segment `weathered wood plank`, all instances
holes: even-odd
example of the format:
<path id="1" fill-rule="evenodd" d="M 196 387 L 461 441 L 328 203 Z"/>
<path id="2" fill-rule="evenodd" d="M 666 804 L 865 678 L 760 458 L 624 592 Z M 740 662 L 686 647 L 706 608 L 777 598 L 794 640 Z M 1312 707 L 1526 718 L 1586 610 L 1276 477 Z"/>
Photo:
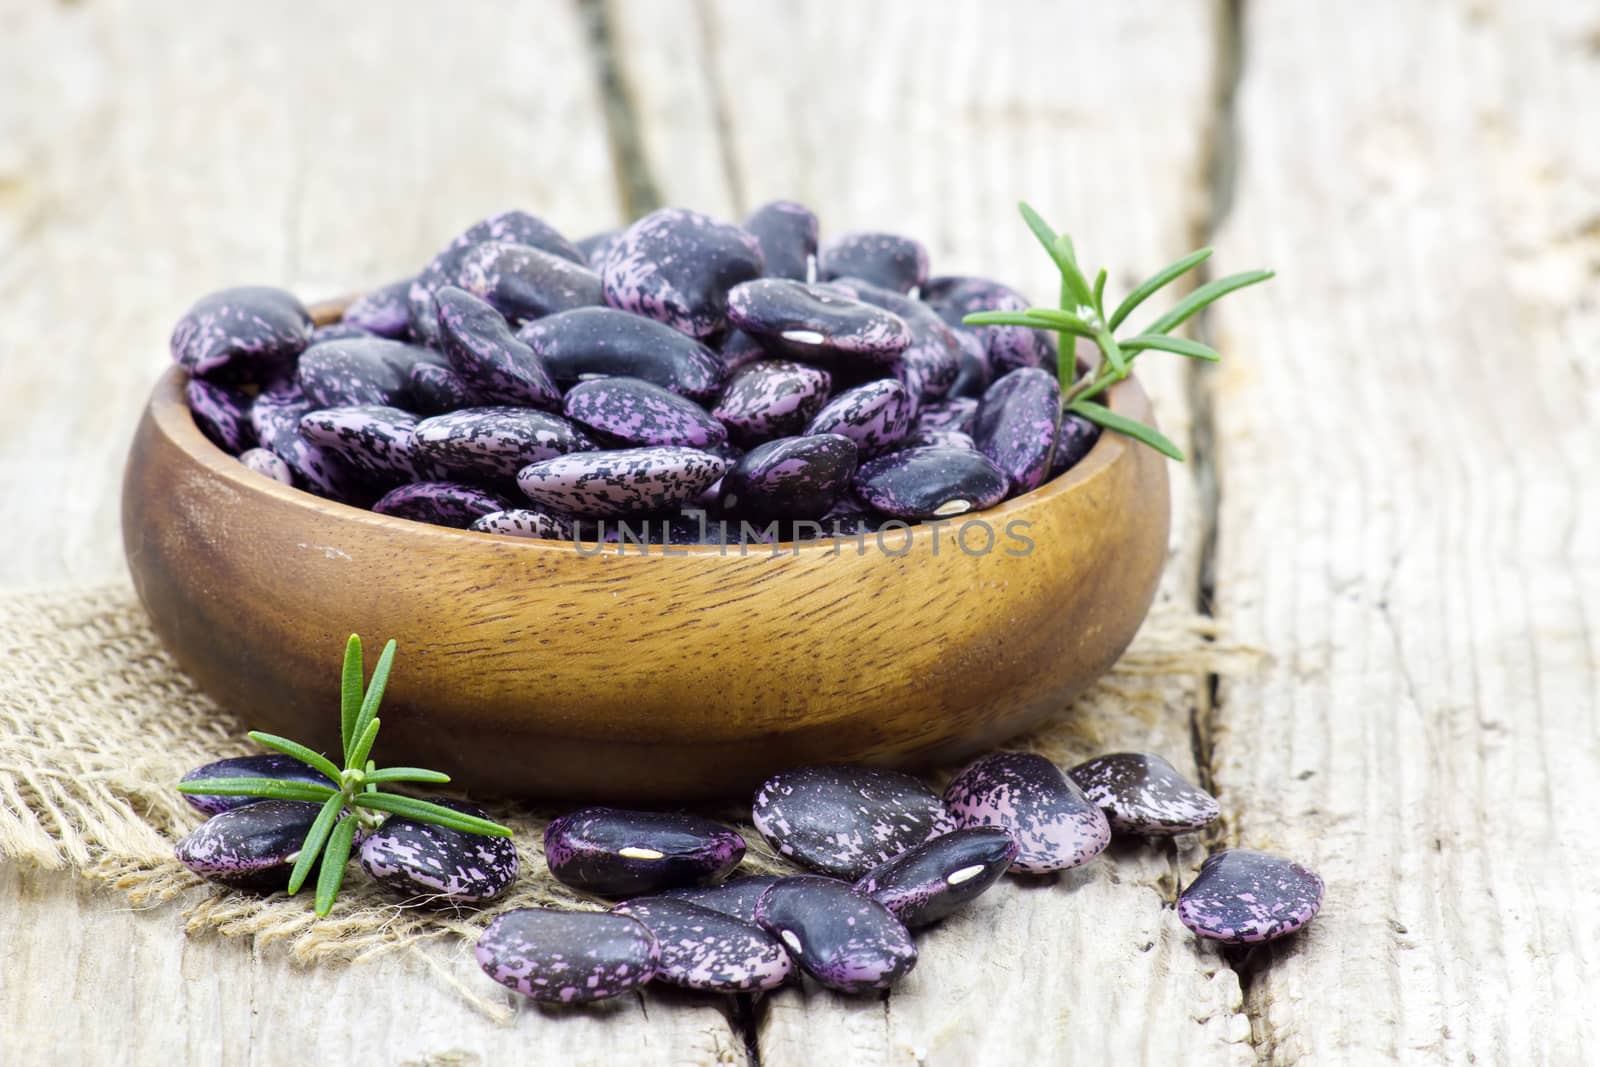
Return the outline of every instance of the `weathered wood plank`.
<path id="1" fill-rule="evenodd" d="M 1229 358 L 1215 384 L 1221 488 L 1218 608 L 1240 636 L 1270 648 L 1274 666 L 1261 677 L 1223 683 L 1219 698 L 1216 772 L 1235 842 L 1285 852 L 1321 870 L 1329 883 L 1325 914 L 1302 936 L 1244 962 L 1257 1043 L 1268 1062 L 1572 1063 L 1593 1061 L 1600 1039 L 1593 1003 L 1600 984 L 1600 861 L 1591 843 L 1600 759 L 1600 485 L 1589 466 L 1600 451 L 1600 383 L 1593 358 L 1600 331 L 1600 141 L 1576 133 L 1600 92 L 1593 8 L 1548 0 L 1525 4 L 1251 4 L 1238 116 L 1243 148 L 1235 206 L 1218 259 L 1280 269 L 1275 283 L 1216 317 Z"/>
<path id="2" fill-rule="evenodd" d="M 700 4 L 693 19 L 676 7 L 631 0 L 610 5 L 643 126 L 642 139 L 664 199 L 735 217 L 775 196 L 799 198 L 819 212 L 826 236 L 860 228 L 903 230 L 930 243 L 935 272 L 985 273 L 1010 281 L 1042 300 L 1053 297 L 1053 270 L 1014 213 L 1022 197 L 1075 234 L 1082 256 L 1118 267 L 1111 288 L 1125 287 L 1186 249 L 1201 208 L 1214 71 L 1211 13 L 1205 5 L 1007 4 L 1003 18 L 976 5 L 874 4 L 851 9 L 849 34 L 826 5 L 733 2 Z M 1215 1063 L 1252 1060 L 1236 977 L 1213 957 L 1199 957 L 1164 903 L 1203 853 L 1192 845 L 1176 856 L 1164 849 L 1130 849 L 1048 886 L 1002 886 L 971 912 L 921 936 L 920 966 L 886 1000 L 842 998 L 811 987 L 770 997 L 758 1029 L 765 1064 L 1088 1060 Z M 1069 744 L 1083 756 L 1124 746 L 1159 751 L 1193 771 L 1189 719 L 1199 679 L 1077 722 Z M 1188 606 L 1195 598 L 1201 541 L 1195 490 L 1186 470 L 1175 469 L 1174 553 L 1162 595 Z M 1163 426 L 1180 442 L 1190 436 L 1184 367 L 1152 359 L 1140 374 L 1156 397 Z M 1133 56 L 1161 56 L 1130 78 L 1125 69 Z M 1062 60 L 1040 61 L 1060 41 Z"/>
<path id="3" fill-rule="evenodd" d="M 250 7 L 99 0 L 91 4 L 0 5 L 0 388 L 8 416 L 0 424 L 0 583 L 10 586 L 96 580 L 122 573 L 117 507 L 122 457 L 145 392 L 165 362 L 170 325 L 196 295 L 225 284 L 263 281 L 322 297 L 406 274 L 470 220 L 511 205 L 537 210 L 575 234 L 613 222 L 618 213 L 607 140 L 582 27 L 567 4 L 474 3 L 448 12 L 424 2 Z M 529 1056 L 565 1063 L 672 1062 L 743 1062 L 744 1046 L 717 1005 L 652 997 L 590 1015 L 546 1013 L 486 982 L 468 956 L 434 956 L 473 993 L 504 1004 L 513 1017 L 499 1026 L 446 989 L 424 961 L 393 956 L 347 968 L 296 968 L 278 953 L 219 937 L 184 938 L 175 909 L 142 916 L 63 874 L 0 869 L 0 1058 L 9 1062 L 303 1064 L 302 1047 L 363 1048 L 379 1063 L 515 1063 Z"/>

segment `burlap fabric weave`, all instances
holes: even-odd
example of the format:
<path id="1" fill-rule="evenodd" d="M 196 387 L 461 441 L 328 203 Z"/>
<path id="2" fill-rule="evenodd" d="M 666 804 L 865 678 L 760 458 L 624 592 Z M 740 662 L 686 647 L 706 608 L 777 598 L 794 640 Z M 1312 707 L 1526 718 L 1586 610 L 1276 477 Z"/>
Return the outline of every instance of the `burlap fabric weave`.
<path id="1" fill-rule="evenodd" d="M 296 898 L 235 893 L 201 881 L 173 858 L 173 843 L 201 820 L 171 787 L 186 770 L 215 759 L 257 751 L 241 735 L 250 727 L 194 688 L 161 647 L 129 586 L 0 596 L 0 859 L 48 868 L 70 868 L 125 895 L 135 907 L 171 902 L 175 931 L 250 938 L 307 965 L 356 961 L 445 939 L 473 940 L 492 915 L 511 906 L 600 907 L 551 879 L 542 858 L 542 829 L 554 812 L 490 801 L 491 815 L 515 829 L 523 872 L 511 894 L 479 913 L 400 906 L 353 867 L 331 916 L 317 920 L 306 893 Z M 1252 654 L 1218 640 L 1211 620 L 1170 605 L 1158 605 L 1118 666 L 1048 728 L 1015 743 L 1067 765 L 1107 749 L 1139 747 L 1159 716 L 1188 716 L 1199 677 L 1243 670 Z M 748 809 L 711 812 L 741 826 L 750 844 L 747 869 L 785 869 L 746 822 Z M 484 998 L 439 968 L 440 977 L 491 1015 L 503 1012 L 498 1001 Z"/>

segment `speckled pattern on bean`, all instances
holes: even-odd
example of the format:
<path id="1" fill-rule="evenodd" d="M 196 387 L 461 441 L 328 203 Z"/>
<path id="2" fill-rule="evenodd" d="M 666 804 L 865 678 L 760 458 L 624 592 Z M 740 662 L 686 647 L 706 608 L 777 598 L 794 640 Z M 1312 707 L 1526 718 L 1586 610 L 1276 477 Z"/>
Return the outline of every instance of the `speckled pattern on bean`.
<path id="1" fill-rule="evenodd" d="M 721 480 L 721 507 L 729 513 L 761 519 L 816 519 L 823 515 L 849 486 L 857 461 L 857 448 L 851 439 L 838 434 L 826 433 L 774 440 L 756 446 L 737 461 Z"/>
<path id="2" fill-rule="evenodd" d="M 757 903 L 757 923 L 780 939 L 804 970 L 830 989 L 852 994 L 887 988 L 912 970 L 917 960 L 917 950 L 908 930 L 885 907 L 869 897 L 854 892 L 848 883 L 815 875 L 781 879 L 764 893 Z"/>
<path id="3" fill-rule="evenodd" d="M 856 443 L 860 458 L 868 458 L 897 446 L 905 439 L 912 422 L 912 408 L 910 398 L 902 384 L 892 379 L 881 379 L 858 386 L 835 395 L 813 418 L 806 428 L 805 434 L 831 433 L 844 435 Z"/>
<path id="4" fill-rule="evenodd" d="M 300 420 L 300 433 L 311 444 L 336 453 L 346 462 L 375 480 L 393 483 L 429 480 L 431 471 L 426 463 L 420 463 L 415 451 L 414 434 L 418 421 L 414 415 L 397 408 L 379 405 L 357 405 L 314 410 L 306 413 Z"/>
<path id="5" fill-rule="evenodd" d="M 726 427 L 699 405 L 658 385 L 637 378 L 613 377 L 581 382 L 569 389 L 563 401 L 563 410 L 568 418 L 622 446 L 671 445 L 711 449 L 727 440 Z"/>
<path id="6" fill-rule="evenodd" d="M 192 416 L 197 426 L 208 439 L 229 454 L 237 455 L 251 447 L 255 441 L 255 431 L 247 415 L 253 398 L 238 389 L 192 377 L 186 384 L 185 393 Z"/>
<path id="7" fill-rule="evenodd" d="M 974 827 L 947 832 L 907 851 L 874 868 L 855 883 L 854 891 L 873 897 L 910 929 L 939 921 L 983 893 L 1005 874 L 1018 853 L 1018 845 L 1007 830 L 999 827 Z"/>
<path id="8" fill-rule="evenodd" d="M 520 471 L 517 480 L 524 494 L 536 504 L 557 511 L 590 516 L 613 516 L 659 510 L 692 501 L 700 492 L 725 473 L 728 461 L 704 451 L 677 447 L 650 447 L 609 451 L 573 453 L 532 464 Z"/>
<path id="9" fill-rule="evenodd" d="M 448 527 L 465 528 L 483 516 L 506 510 L 511 503 L 503 497 L 477 487 L 452 482 L 426 481 L 399 486 L 384 495 L 371 507 L 375 513 Z"/>
<path id="10" fill-rule="evenodd" d="M 780 878 L 775 875 L 745 875 L 731 878 L 719 884 L 708 886 L 676 888 L 662 891 L 639 900 L 669 899 L 683 901 L 726 914 L 751 923 L 755 923 L 755 909 L 759 896 Z"/>
<path id="11" fill-rule="evenodd" d="M 523 326 L 518 335 L 542 360 L 558 381 L 570 383 L 593 377 L 624 376 L 639 378 L 700 402 L 715 396 L 724 376 L 723 365 L 713 349 L 658 322 L 609 308 L 581 308 L 535 320 Z"/>
<path id="12" fill-rule="evenodd" d="M 327 341 L 369 338 L 378 336 L 354 324 L 341 321 L 315 327 L 312 331 L 308 343 L 308 348 Z"/>
<path id="13" fill-rule="evenodd" d="M 845 235 L 822 248 L 818 263 L 819 277 L 828 280 L 844 277 L 856 277 L 876 285 L 904 293 L 920 288 L 928 279 L 929 261 L 927 249 L 922 243 L 913 239 L 888 233 L 860 232 Z"/>
<path id="14" fill-rule="evenodd" d="M 469 480 L 512 479 L 526 465 L 567 453 L 594 450 L 596 444 L 566 417 L 533 409 L 505 406 L 464 408 L 421 420 L 414 429 L 414 448 L 418 458 L 436 470 Z"/>
<path id="15" fill-rule="evenodd" d="M 896 772 L 859 766 L 823 765 L 782 772 L 763 782 L 753 802 L 753 824 L 779 853 L 821 873 L 854 879 L 877 865 L 951 827 L 938 796 L 916 778 Z"/>
<path id="16" fill-rule="evenodd" d="M 416 363 L 441 364 L 443 359 L 429 348 L 377 337 L 360 337 L 320 342 L 307 348 L 300 358 L 296 375 L 303 393 L 317 408 L 370 404 L 397 406 L 408 405 L 410 371 Z"/>
<path id="17" fill-rule="evenodd" d="M 274 889 L 286 885 L 295 859 L 319 812 L 321 804 L 270 799 L 218 813 L 177 843 L 176 858 L 200 876 L 239 888 Z"/>
<path id="18" fill-rule="evenodd" d="M 655 897 L 641 898 L 614 906 L 612 912 L 630 916 L 645 925 L 654 936 L 661 952 L 655 980 L 691 989 L 710 992 L 739 993 L 773 989 L 785 983 L 794 968 L 785 945 L 758 926 L 723 913 L 680 900 Z"/>
<path id="19" fill-rule="evenodd" d="M 935 431 L 918 431 L 905 439 L 902 446 L 907 449 L 921 447 L 952 448 L 977 451 L 976 443 L 969 434 L 953 430 L 937 430 Z"/>
<path id="20" fill-rule="evenodd" d="M 376 496 L 359 470 L 333 451 L 314 445 L 300 434 L 301 418 L 313 409 L 292 377 L 280 380 L 259 393 L 250 409 L 250 421 L 262 446 L 277 456 L 293 471 L 295 484 L 334 500 L 365 506 Z"/>
<path id="21" fill-rule="evenodd" d="M 408 392 L 411 408 L 420 415 L 440 414 L 470 406 L 474 399 L 467 381 L 447 364 L 419 362 L 411 367 L 408 382 Z"/>
<path id="22" fill-rule="evenodd" d="M 446 286 L 433 296 L 438 308 L 440 341 L 445 357 L 481 402 L 520 405 L 553 409 L 560 407 L 560 392 L 540 359 L 529 346 L 511 333 L 503 317 L 489 305 L 461 289 Z"/>
<path id="23" fill-rule="evenodd" d="M 1050 478 L 1054 478 L 1066 472 L 1086 457 L 1102 435 L 1100 427 L 1079 416 L 1069 412 L 1063 414 L 1051 463 Z"/>
<path id="24" fill-rule="evenodd" d="M 410 315 L 407 301 L 413 278 L 407 278 L 374 289 L 358 297 L 347 306 L 342 315 L 341 323 L 381 336 L 396 339 L 404 339 L 410 334 Z"/>
<path id="25" fill-rule="evenodd" d="M 743 221 L 743 228 L 755 237 L 763 252 L 765 276 L 806 282 L 814 268 L 818 245 L 819 223 L 816 214 L 795 201 L 779 200 L 764 204 Z"/>
<path id="26" fill-rule="evenodd" d="M 644 216 L 627 229 L 610 248 L 600 269 L 606 302 L 613 307 L 655 320 L 696 338 L 707 338 L 721 331 L 726 325 L 726 296 L 730 288 L 761 275 L 764 261 L 756 238 L 740 228 L 687 209 L 663 208 Z"/>
<path id="27" fill-rule="evenodd" d="M 901 449 L 862 463 L 854 479 L 854 491 L 873 509 L 906 521 L 959 515 L 993 506 L 1005 498 L 1010 483 L 1006 475 L 987 457 L 970 449 L 932 446 Z"/>
<path id="28" fill-rule="evenodd" d="M 476 223 L 455 238 L 429 262 L 410 284 L 407 299 L 411 330 L 417 338 L 431 342 L 438 338 L 439 328 L 434 296 L 444 286 L 458 284 L 460 264 L 469 249 L 485 241 L 506 241 L 541 249 L 581 265 L 587 263 L 583 254 L 553 227 L 527 212 L 513 210 L 495 214 Z"/>
<path id="29" fill-rule="evenodd" d="M 181 782 L 205 779 L 262 777 L 332 787 L 335 783 L 300 760 L 281 754 L 265 754 L 219 760 L 201 766 L 184 775 Z M 181 794 L 192 807 L 201 812 L 211 815 L 265 801 L 262 797 L 195 794 Z"/>
<path id="30" fill-rule="evenodd" d="M 745 841 L 736 831 L 710 820 L 688 814 L 591 807 L 565 814 L 549 822 L 543 838 L 550 873 L 568 885 L 603 896 L 620 897 L 715 881 L 736 867 L 745 853 Z"/>
<path id="31" fill-rule="evenodd" d="M 230 379 L 261 381 L 299 354 L 308 343 L 313 326 L 309 313 L 295 295 L 278 288 L 254 286 L 220 290 L 199 299 L 179 320 L 170 339 L 171 354 L 177 364 L 196 376 L 221 375 Z"/>
<path id="32" fill-rule="evenodd" d="M 918 412 L 914 426 L 919 431 L 954 430 L 970 434 L 979 401 L 974 398 L 951 398 L 936 404 L 925 405 Z"/>
<path id="33" fill-rule="evenodd" d="M 827 371 L 791 361 L 768 360 L 748 364 L 735 373 L 729 381 L 712 414 L 726 425 L 733 440 L 747 447 L 773 438 L 798 435 L 826 402 L 833 381 Z"/>
<path id="34" fill-rule="evenodd" d="M 893 289 L 856 277 L 840 277 L 829 283 L 829 287 L 896 316 L 906 324 L 910 341 L 894 363 L 895 374 L 907 389 L 916 407 L 944 398 L 961 372 L 961 344 L 955 332 L 926 305 Z"/>
<path id="35" fill-rule="evenodd" d="M 965 827 L 991 825 L 1010 830 L 1020 849 L 1010 869 L 1026 873 L 1042 873 L 1073 868 L 1090 861 L 1110 843 L 1111 831 L 1104 814 L 1052 762 L 1032 753 L 1002 752 L 981 758 L 965 767 L 947 786 L 943 802 L 958 825 Z"/>
<path id="36" fill-rule="evenodd" d="M 460 287 L 491 304 L 512 325 L 578 307 L 599 305 L 602 301 L 599 275 L 587 267 L 531 246 L 492 241 L 480 244 L 468 250 L 462 258 L 459 270 Z"/>
<path id="37" fill-rule="evenodd" d="M 496 918 L 479 937 L 474 954 L 488 977 L 530 998 L 554 1003 L 579 1003 L 614 997 L 645 984 L 654 976 L 660 957 L 659 947 L 647 928 L 631 917 L 603 912 L 573 912 L 536 908 L 512 909 Z"/>
<path id="38" fill-rule="evenodd" d="M 472 531 L 512 536 L 551 540 L 570 541 L 575 537 L 575 523 L 571 517 L 557 513 L 529 508 L 513 508 L 484 515 L 475 520 L 469 527 Z"/>
<path id="39" fill-rule="evenodd" d="M 1071 769 L 1067 774 L 1106 815 L 1114 832 L 1152 836 L 1167 836 L 1196 831 L 1216 819 L 1221 811 L 1216 799 L 1188 781 L 1172 764 L 1158 755 L 1139 753 L 1115 753 L 1094 758 Z"/>
<path id="40" fill-rule="evenodd" d="M 1028 300 L 1014 289 L 986 279 L 960 276 L 942 276 L 929 280 L 923 291 L 923 299 L 948 323 L 956 327 L 967 314 L 983 311 L 1020 311 L 1030 306 Z M 1055 351 L 1048 332 L 1019 326 L 980 326 L 964 328 L 974 331 L 982 341 L 993 373 L 999 376 L 1021 367 L 1044 367 L 1053 362 Z"/>
<path id="41" fill-rule="evenodd" d="M 1198 936 L 1228 943 L 1251 943 L 1268 941 L 1294 932 L 1313 920 L 1320 910 L 1324 893 L 1323 879 L 1302 865 L 1272 854 L 1249 849 L 1229 849 L 1207 857 L 1194 881 L 1181 893 L 1177 906 L 1178 919 Z"/>
<path id="42" fill-rule="evenodd" d="M 362 837 L 359 849 L 359 862 L 369 876 L 405 897 L 422 898 L 431 903 L 449 904 L 485 901 L 501 896 L 516 879 L 519 867 L 515 843 L 511 839 L 467 833 L 393 814 L 376 829 Z M 431 802 L 465 814 L 486 818 L 486 811 L 476 805 L 450 798 L 428 797 Z"/>
<path id="43" fill-rule="evenodd" d="M 900 316 L 836 290 L 780 278 L 760 278 L 735 287 L 728 295 L 728 318 L 733 325 L 753 337 L 775 355 L 808 362 L 850 362 L 888 367 L 913 341 L 911 329 Z"/>
<path id="44" fill-rule="evenodd" d="M 246 450 L 239 455 L 240 462 L 249 469 L 285 485 L 294 485 L 293 474 L 287 463 L 267 449 L 258 447 Z"/>
<path id="45" fill-rule="evenodd" d="M 727 375 L 750 363 L 769 358 L 767 350 L 755 339 L 741 330 L 735 329 L 729 330 L 717 350 Z"/>
<path id="46" fill-rule="evenodd" d="M 972 435 L 980 450 L 1008 475 L 1015 493 L 1028 492 L 1044 483 L 1049 473 L 1060 401 L 1059 385 L 1054 376 L 1038 368 L 1020 368 L 1007 374 L 992 385 L 980 402 L 974 418 Z"/>
<path id="47" fill-rule="evenodd" d="M 597 272 L 605 257 L 621 235 L 621 229 L 613 229 L 589 235 L 576 241 L 576 246 L 584 258 L 590 269 Z"/>

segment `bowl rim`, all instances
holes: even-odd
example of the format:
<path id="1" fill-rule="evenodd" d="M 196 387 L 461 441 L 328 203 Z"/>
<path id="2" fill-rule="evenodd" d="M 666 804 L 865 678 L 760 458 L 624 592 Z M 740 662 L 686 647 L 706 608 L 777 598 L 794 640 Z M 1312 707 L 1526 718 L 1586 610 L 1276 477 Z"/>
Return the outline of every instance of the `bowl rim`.
<path id="1" fill-rule="evenodd" d="M 540 539 L 443 526 L 379 513 L 328 499 L 253 471 L 204 435 L 193 418 L 185 394 L 190 375 L 177 365 L 170 365 L 155 382 L 146 410 L 157 429 L 189 457 L 229 482 L 238 491 L 263 495 L 337 519 L 354 520 L 406 534 L 478 543 L 482 538 L 534 552 L 573 552 L 576 544 L 588 545 L 586 541 Z M 1090 483 L 1139 444 L 1103 429 L 1089 453 L 1068 471 L 1033 490 L 1008 499 L 995 506 L 931 522 L 903 523 L 905 531 L 925 527 L 957 526 L 978 516 L 1000 528 L 1008 520 L 1073 492 Z M 837 554 L 836 541 L 854 539 L 857 535 L 840 538 L 819 538 L 813 541 L 751 542 L 740 555 Z M 1133 374 L 1106 392 L 1107 407 L 1123 415 L 1149 418 L 1151 403 Z M 728 556 L 731 544 L 657 544 L 646 541 L 640 554 L 673 557 Z M 309 310 L 317 326 L 337 322 L 353 297 L 316 303 Z M 609 555 L 600 551 L 578 553 L 590 557 Z"/>

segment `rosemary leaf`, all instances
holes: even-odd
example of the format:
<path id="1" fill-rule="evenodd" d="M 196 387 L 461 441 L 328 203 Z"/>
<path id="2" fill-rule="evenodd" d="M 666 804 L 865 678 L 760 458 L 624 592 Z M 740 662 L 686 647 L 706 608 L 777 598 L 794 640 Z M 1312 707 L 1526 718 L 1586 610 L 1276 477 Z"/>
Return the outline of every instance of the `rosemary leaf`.
<path id="1" fill-rule="evenodd" d="M 469 833 L 500 837 L 511 837 L 511 831 L 504 826 L 438 805 L 408 797 L 382 791 L 356 794 L 353 801 L 359 807 L 387 812 Z"/>
<path id="2" fill-rule="evenodd" d="M 346 645 L 341 681 L 341 740 L 343 756 L 347 760 L 355 734 L 355 724 L 359 715 L 363 696 L 363 655 L 361 638 L 356 634 L 351 634 Z"/>
<path id="3" fill-rule="evenodd" d="M 1211 256 L 1213 250 L 1209 247 L 1198 250 L 1163 268 L 1139 285 L 1121 302 L 1107 322 L 1108 327 L 1114 330 L 1148 297 Z"/>
<path id="4" fill-rule="evenodd" d="M 351 767 L 362 767 L 366 763 L 376 739 L 381 723 L 381 719 L 373 718 L 367 724 L 363 732 L 356 740 L 350 763 Z"/>
<path id="5" fill-rule="evenodd" d="M 334 789 L 318 785 L 271 778 L 238 778 L 197 779 L 181 783 L 176 787 L 181 793 L 201 795 L 248 796 L 314 802 L 321 802 L 338 794 Z"/>
<path id="6" fill-rule="evenodd" d="M 1259 283 L 1274 277 L 1274 271 L 1257 270 L 1231 275 L 1199 287 L 1145 329 L 1143 334 L 1166 334 L 1202 309 L 1223 296 L 1242 288 Z"/>
<path id="7" fill-rule="evenodd" d="M 992 325 L 1009 325 L 1056 331 L 1066 329 L 1080 336 L 1093 337 L 1093 332 L 1083 320 L 1054 308 L 1034 308 L 1026 311 L 986 311 L 970 313 L 963 318 L 963 325 L 977 326 Z M 1054 316 L 1069 316 L 1077 321 L 1082 329 L 1066 326 L 1062 322 L 1041 317 L 1044 313 Z"/>
<path id="8" fill-rule="evenodd" d="M 446 784 L 451 780 L 448 774 L 420 768 L 404 767 L 392 767 L 379 770 L 368 770 L 363 779 L 368 783 L 403 782 L 415 782 L 439 784 Z"/>
<path id="9" fill-rule="evenodd" d="M 1196 359 L 1214 362 L 1220 360 L 1220 353 L 1209 346 L 1192 340 L 1161 335 L 1139 335 L 1120 342 L 1123 351 L 1134 352 L 1150 349 L 1159 350 Z"/>
<path id="10" fill-rule="evenodd" d="M 324 853 L 316 890 L 315 910 L 318 917 L 325 917 L 329 913 L 345 875 L 358 820 L 349 817 L 336 824 L 329 836 Z"/>
<path id="11" fill-rule="evenodd" d="M 1079 399 L 1070 406 L 1071 411 L 1103 427 L 1123 434 L 1150 446 L 1163 454 L 1180 461 L 1185 458 L 1176 445 L 1153 427 L 1119 414 L 1098 403 Z"/>
<path id="12" fill-rule="evenodd" d="M 289 879 L 287 891 L 290 896 L 296 895 L 303 885 L 323 848 L 344 806 L 344 798 L 341 794 L 329 798 L 318 815 L 306 837 Z"/>
<path id="13" fill-rule="evenodd" d="M 307 764 L 327 777 L 337 785 L 340 778 L 340 769 L 324 756 L 305 746 L 283 737 L 258 731 L 250 731 L 247 736 L 252 740 L 266 747 L 271 748 Z"/>
<path id="14" fill-rule="evenodd" d="M 390 639 L 384 647 L 367 688 L 364 700 L 351 735 L 359 741 L 377 714 L 388 682 L 397 646 L 395 640 Z M 358 758 L 347 758 L 346 767 L 360 767 L 366 758 L 366 752 Z"/>

